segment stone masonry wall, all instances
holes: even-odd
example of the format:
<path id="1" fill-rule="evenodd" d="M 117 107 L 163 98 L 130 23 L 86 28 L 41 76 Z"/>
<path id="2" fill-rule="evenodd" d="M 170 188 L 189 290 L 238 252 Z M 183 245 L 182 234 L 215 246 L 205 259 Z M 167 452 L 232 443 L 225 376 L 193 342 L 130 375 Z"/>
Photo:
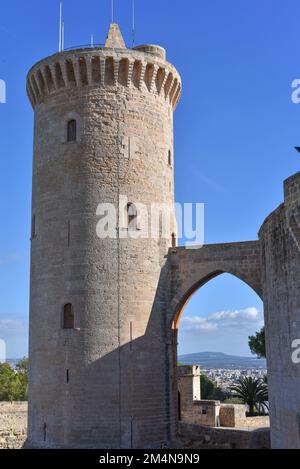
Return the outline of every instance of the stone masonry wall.
<path id="1" fill-rule="evenodd" d="M 246 417 L 246 409 L 245 405 L 239 404 L 221 404 L 220 413 L 219 412 L 220 420 L 220 427 L 242 428 L 246 429 L 255 428 L 269 428 L 270 424 L 269 416 L 264 416 Z"/>
<path id="2" fill-rule="evenodd" d="M 15 402 L 11 403 L 5 402 L 0 402 L 0 449 L 20 449 L 25 442 L 27 435 L 27 415 L 28 407 L 27 402 Z"/>
<path id="3" fill-rule="evenodd" d="M 269 429 L 265 430 L 255 430 L 251 431 L 219 428 L 213 428 L 197 425 L 192 425 L 181 422 L 180 421 L 178 431 L 178 446 L 187 449 L 266 449 L 270 448 L 270 434 Z"/>
<path id="4" fill-rule="evenodd" d="M 220 426 L 225 427 L 238 427 L 241 420 L 246 420 L 246 409 L 245 405 L 222 404 L 220 410 L 219 414 L 220 420 Z"/>
<path id="5" fill-rule="evenodd" d="M 163 295 L 166 258 L 174 230 L 171 223 L 169 235 L 135 239 L 134 233 L 116 219 L 110 228 L 109 236 L 104 239 L 98 237 L 96 229 L 100 219 L 96 209 L 100 203 L 111 203 L 118 213 L 125 213 L 126 205 L 119 204 L 119 195 L 126 196 L 129 202 L 146 206 L 150 215 L 152 203 L 163 204 L 171 209 L 174 204 L 174 171 L 173 112 L 179 98 L 181 87 L 180 77 L 174 67 L 164 59 L 164 55 L 149 47 L 146 51 L 121 48 L 119 39 L 116 47 L 82 49 L 56 54 L 38 63 L 28 74 L 27 88 L 35 113 L 32 215 L 35 220 L 35 232 L 32 237 L 31 252 L 29 418 L 29 445 L 46 447 L 74 447 L 131 448 L 167 445 L 172 437 L 168 384 L 169 368 L 166 351 L 166 301 Z M 72 303 L 76 324 L 73 330 L 63 330 L 62 325 L 63 306 Z M 67 142 L 67 124 L 74 119 L 77 123 L 77 139 L 73 142 Z"/>
<path id="6" fill-rule="evenodd" d="M 285 191 L 284 203 L 266 219 L 260 231 L 260 236 L 262 252 L 264 299 L 269 393 L 271 432 L 272 448 L 300 448 L 300 365 L 292 360 L 292 345 L 293 341 L 300 338 L 300 293 L 299 289 L 300 265 L 300 172 L 286 180 L 284 185 Z"/>

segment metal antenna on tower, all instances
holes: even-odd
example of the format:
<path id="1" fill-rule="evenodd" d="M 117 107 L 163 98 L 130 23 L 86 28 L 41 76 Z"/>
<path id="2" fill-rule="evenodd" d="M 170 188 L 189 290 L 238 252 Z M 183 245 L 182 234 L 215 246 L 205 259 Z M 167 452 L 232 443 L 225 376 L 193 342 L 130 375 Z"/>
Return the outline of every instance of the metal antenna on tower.
<path id="1" fill-rule="evenodd" d="M 62 22 L 62 40 L 61 51 L 64 51 L 65 37 L 65 24 L 66 23 Z"/>
<path id="2" fill-rule="evenodd" d="M 114 0 L 111 0 L 111 22 L 114 23 Z"/>
<path id="3" fill-rule="evenodd" d="M 60 1 L 59 16 L 59 52 L 63 51 L 62 50 L 62 1 Z"/>
<path id="4" fill-rule="evenodd" d="M 136 46 L 135 45 L 135 0 L 132 0 L 132 47 Z"/>

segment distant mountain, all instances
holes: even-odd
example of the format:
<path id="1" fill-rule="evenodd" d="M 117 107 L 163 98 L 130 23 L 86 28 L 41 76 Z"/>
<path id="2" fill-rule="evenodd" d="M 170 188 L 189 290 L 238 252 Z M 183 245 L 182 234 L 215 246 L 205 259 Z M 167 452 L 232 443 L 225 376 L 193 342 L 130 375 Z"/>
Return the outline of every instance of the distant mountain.
<path id="1" fill-rule="evenodd" d="M 245 357 L 228 355 L 223 353 L 217 352 L 201 352 L 193 354 L 183 355 L 178 357 L 178 362 L 182 364 L 197 364 L 204 368 L 231 369 L 247 369 L 251 368 L 260 369 L 266 369 L 266 360 L 254 357 Z"/>

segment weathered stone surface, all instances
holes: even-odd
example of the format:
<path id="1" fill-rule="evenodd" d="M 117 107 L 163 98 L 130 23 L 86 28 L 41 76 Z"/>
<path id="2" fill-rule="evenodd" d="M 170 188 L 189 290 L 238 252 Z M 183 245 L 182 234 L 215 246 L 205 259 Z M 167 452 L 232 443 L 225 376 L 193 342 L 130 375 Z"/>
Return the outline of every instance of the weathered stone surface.
<path id="1" fill-rule="evenodd" d="M 249 430 L 217 428 L 213 428 L 204 426 L 187 424 L 180 421 L 178 431 L 178 448 L 182 447 L 186 449 L 270 449 L 270 433 L 269 429 Z"/>
<path id="2" fill-rule="evenodd" d="M 30 347 L 29 420 L 28 444 L 33 446 L 58 447 L 100 447 L 105 448 L 160 447 L 170 441 L 169 402 L 165 377 L 168 373 L 165 337 L 165 301 L 162 297 L 155 303 L 171 240 L 172 230 L 168 239 L 124 239 L 116 224 L 113 228 L 114 238 L 100 239 L 95 232 L 100 217 L 95 214 L 99 203 L 110 203 L 119 208 L 119 195 L 128 196 L 128 202 L 143 203 L 150 211 L 152 203 L 163 203 L 172 208 L 174 204 L 174 167 L 168 161 L 170 151 L 173 160 L 173 111 L 180 93 L 180 78 L 174 67 L 159 57 L 135 50 L 106 48 L 64 52 L 39 62 L 28 74 L 28 89 L 35 113 L 34 159 L 32 213 L 35 218 L 36 231 L 31 248 Z M 62 330 L 63 306 L 72 303 L 75 317 L 75 330 Z M 67 142 L 67 124 L 72 118 L 77 121 L 77 141 Z"/>
<path id="3" fill-rule="evenodd" d="M 15 402 L 11 403 L 5 402 L 0 402 L 0 449 L 21 449 L 26 439 L 27 433 L 27 411 L 28 407 L 27 402 Z"/>
<path id="4" fill-rule="evenodd" d="M 105 45 L 106 48 L 114 48 L 114 49 L 118 48 L 122 48 L 126 49 L 126 46 L 119 27 L 118 24 L 111 24 L 109 30 Z"/>
<path id="5" fill-rule="evenodd" d="M 285 181 L 284 185 L 285 191 L 284 203 L 267 218 L 260 231 L 260 238 L 262 254 L 264 301 L 266 332 L 269 396 L 271 428 L 271 440 L 273 448 L 300 448 L 300 365 L 292 362 L 292 344 L 294 340 L 300 338 L 300 282 L 300 248 L 298 236 L 300 217 L 300 172 Z"/>

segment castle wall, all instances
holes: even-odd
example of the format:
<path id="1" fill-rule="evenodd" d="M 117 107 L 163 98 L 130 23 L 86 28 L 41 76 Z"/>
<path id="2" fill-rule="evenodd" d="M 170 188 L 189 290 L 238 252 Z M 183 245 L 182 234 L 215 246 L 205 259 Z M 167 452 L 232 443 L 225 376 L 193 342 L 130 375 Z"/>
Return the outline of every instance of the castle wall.
<path id="1" fill-rule="evenodd" d="M 299 363 L 292 363 L 292 344 L 294 340 L 300 338 L 300 298 L 299 289 L 300 267 L 300 241 L 298 224 L 300 219 L 300 172 L 285 181 L 285 202 L 267 218 L 260 231 L 260 237 L 262 248 L 262 256 L 266 334 L 268 377 L 272 448 L 300 448 L 300 380 Z"/>
<path id="2" fill-rule="evenodd" d="M 188 449 L 270 449 L 270 433 L 269 429 L 249 430 L 218 428 L 213 428 L 205 426 L 189 424 L 182 422 L 179 423 L 178 439 L 178 447 Z"/>

